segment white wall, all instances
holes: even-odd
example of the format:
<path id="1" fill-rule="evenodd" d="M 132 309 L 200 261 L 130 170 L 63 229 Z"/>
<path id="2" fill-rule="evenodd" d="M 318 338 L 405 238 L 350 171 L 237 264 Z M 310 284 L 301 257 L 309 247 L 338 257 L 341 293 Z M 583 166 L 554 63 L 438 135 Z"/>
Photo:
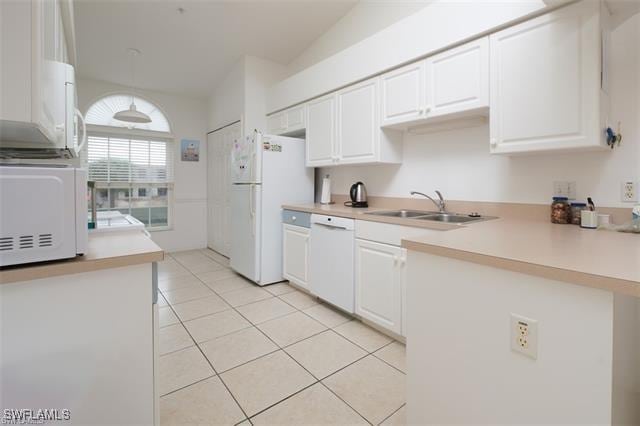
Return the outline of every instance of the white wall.
<path id="1" fill-rule="evenodd" d="M 210 96 L 208 102 L 208 132 L 242 119 L 243 121 L 243 130 L 246 134 L 254 129 L 264 129 L 266 125 L 266 89 L 277 81 L 283 78 L 286 70 L 284 66 L 276 63 L 252 56 L 244 56 L 236 63 Z"/>
<path id="2" fill-rule="evenodd" d="M 176 162 L 174 169 L 175 175 L 172 229 L 167 231 L 155 231 L 151 233 L 153 240 L 165 250 L 172 251 L 206 247 L 206 150 L 207 104 L 203 100 L 137 89 L 135 93 L 159 106 L 167 116 L 176 140 L 174 157 Z M 79 109 L 85 114 L 92 103 L 104 96 L 113 93 L 130 93 L 130 89 L 104 81 L 86 80 L 77 80 Z M 195 139 L 201 142 L 200 162 L 181 162 L 179 154 L 179 142 L 182 138 Z"/>
<path id="3" fill-rule="evenodd" d="M 439 188 L 448 199 L 462 200 L 535 203 L 550 203 L 554 180 L 576 181 L 578 198 L 593 197 L 597 205 L 631 207 L 620 201 L 620 185 L 623 180 L 640 180 L 640 13 L 613 31 L 611 47 L 611 78 L 612 122 L 622 121 L 623 145 L 611 152 L 553 154 L 519 157 L 493 156 L 489 154 L 487 125 L 473 128 L 423 135 L 406 135 L 404 142 L 404 162 L 396 166 L 366 166 L 323 169 L 321 173 L 331 173 L 333 193 L 346 194 L 350 185 L 359 179 L 366 183 L 369 195 L 400 197 L 409 197 L 409 190 L 429 192 Z"/>
<path id="4" fill-rule="evenodd" d="M 435 0 L 422 9 L 369 37 L 274 85 L 269 91 L 267 102 L 267 111 L 273 112 L 331 91 L 405 63 L 410 62 L 434 52 L 477 36 L 498 27 L 542 11 L 549 6 L 544 0 L 499 1 L 487 0 L 462 1 L 458 0 Z"/>
<path id="5" fill-rule="evenodd" d="M 300 55 L 287 65 L 287 76 L 291 75 L 301 71 L 355 44 L 398 21 L 418 11 L 428 5 L 428 0 L 418 1 L 386 0 L 388 1 L 363 1 L 359 2 L 327 31 L 317 39 Z"/>
<path id="6" fill-rule="evenodd" d="M 211 131 L 241 119 L 244 107 L 244 98 L 245 94 L 244 87 L 245 71 L 244 58 L 235 63 L 223 80 L 216 88 L 208 100 L 207 131 Z"/>

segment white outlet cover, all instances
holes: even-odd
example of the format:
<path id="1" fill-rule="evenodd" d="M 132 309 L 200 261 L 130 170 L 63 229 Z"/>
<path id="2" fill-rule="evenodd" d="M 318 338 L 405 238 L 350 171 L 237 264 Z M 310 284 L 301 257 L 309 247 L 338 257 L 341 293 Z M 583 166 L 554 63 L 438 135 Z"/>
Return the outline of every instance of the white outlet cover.
<path id="1" fill-rule="evenodd" d="M 553 181 L 553 197 L 567 197 L 568 199 L 575 200 L 576 198 L 576 181 Z"/>
<path id="2" fill-rule="evenodd" d="M 637 188 L 637 184 L 633 181 L 624 181 L 621 185 L 621 202 L 637 202 L 638 200 Z"/>
<path id="3" fill-rule="evenodd" d="M 511 350 L 519 353 L 536 360 L 538 356 L 538 321 L 534 319 L 511 313 L 510 318 L 510 332 Z M 521 338 L 526 339 L 526 346 L 521 345 Z M 526 327 L 526 335 L 522 337 L 522 328 Z"/>

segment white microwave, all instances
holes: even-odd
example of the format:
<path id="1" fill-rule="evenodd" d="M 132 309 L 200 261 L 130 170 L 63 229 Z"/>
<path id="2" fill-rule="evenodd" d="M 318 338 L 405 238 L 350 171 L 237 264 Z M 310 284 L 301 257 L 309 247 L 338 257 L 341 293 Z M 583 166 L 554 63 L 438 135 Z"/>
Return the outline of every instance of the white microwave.
<path id="1" fill-rule="evenodd" d="M 88 241 L 87 174 L 87 170 L 66 166 L 58 166 L 0 165 L 0 266 L 5 266 L 70 258 L 86 253 Z"/>
<path id="2" fill-rule="evenodd" d="M 84 118 L 76 106 L 76 94 L 75 75 L 73 66 L 59 62 L 46 60 L 44 66 L 42 88 L 36 101 L 32 101 L 32 115 L 24 121 L 7 120 L 0 116 L 0 158 L 6 159 L 17 158 L 35 159 L 48 158 L 77 158 L 86 140 L 86 127 Z"/>

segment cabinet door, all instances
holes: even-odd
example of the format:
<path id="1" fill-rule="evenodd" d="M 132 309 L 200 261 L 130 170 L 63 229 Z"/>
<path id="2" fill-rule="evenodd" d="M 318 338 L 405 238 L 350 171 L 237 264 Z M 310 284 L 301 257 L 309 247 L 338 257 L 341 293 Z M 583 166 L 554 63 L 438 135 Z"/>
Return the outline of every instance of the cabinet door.
<path id="1" fill-rule="evenodd" d="M 600 146 L 599 113 L 600 39 L 598 2 L 580 2 L 490 35 L 490 141 L 492 153 L 512 153 Z"/>
<path id="2" fill-rule="evenodd" d="M 283 277 L 304 288 L 308 288 L 308 273 L 309 251 L 309 238 L 310 234 L 309 229 L 293 225 L 283 224 Z"/>
<path id="3" fill-rule="evenodd" d="M 489 49 L 488 36 L 480 39 L 431 57 L 426 59 L 426 96 L 427 102 L 425 107 L 426 117 L 433 117 L 464 112 L 489 107 Z"/>
<path id="4" fill-rule="evenodd" d="M 362 317 L 398 334 L 402 333 L 402 292 L 403 262 L 402 249 L 399 247 L 357 239 L 356 244 L 355 263 L 356 313 Z"/>
<path id="5" fill-rule="evenodd" d="M 337 158 L 334 150 L 336 130 L 335 122 L 336 120 L 336 98 L 334 94 L 309 102 L 306 107 L 306 120 L 307 124 L 306 139 L 306 166 L 311 167 L 324 166 L 333 164 Z"/>
<path id="6" fill-rule="evenodd" d="M 381 76 L 380 80 L 381 90 L 381 127 L 410 121 L 418 119 L 423 116 L 425 100 L 424 95 L 424 61 L 420 61 L 392 71 Z"/>
<path id="7" fill-rule="evenodd" d="M 376 78 L 349 87 L 337 93 L 337 134 L 336 141 L 338 160 L 339 164 L 372 162 L 378 160 L 378 142 L 380 130 L 378 126 L 377 113 L 377 93 L 378 79 Z"/>
<path id="8" fill-rule="evenodd" d="M 283 111 L 282 113 L 278 113 L 267 117 L 267 126 L 269 134 L 279 135 L 287 131 L 287 119 L 286 115 Z"/>
<path id="9" fill-rule="evenodd" d="M 289 133 L 301 130 L 305 128 L 305 121 L 304 106 L 299 106 L 285 111 L 286 117 L 287 127 L 286 132 Z"/>

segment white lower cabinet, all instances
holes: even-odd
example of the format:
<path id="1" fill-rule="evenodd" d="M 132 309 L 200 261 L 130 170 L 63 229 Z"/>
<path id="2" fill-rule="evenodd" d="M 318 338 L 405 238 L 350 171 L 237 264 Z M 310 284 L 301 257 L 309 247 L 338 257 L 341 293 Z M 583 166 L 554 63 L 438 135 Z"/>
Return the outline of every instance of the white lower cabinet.
<path id="1" fill-rule="evenodd" d="M 399 335 L 404 335 L 402 322 L 403 312 L 403 299 L 405 280 L 406 249 L 396 246 L 364 240 L 356 239 L 355 250 L 355 260 L 356 314 Z"/>
<path id="2" fill-rule="evenodd" d="M 309 251 L 310 229 L 288 224 L 283 224 L 283 277 L 303 288 L 308 289 Z"/>

